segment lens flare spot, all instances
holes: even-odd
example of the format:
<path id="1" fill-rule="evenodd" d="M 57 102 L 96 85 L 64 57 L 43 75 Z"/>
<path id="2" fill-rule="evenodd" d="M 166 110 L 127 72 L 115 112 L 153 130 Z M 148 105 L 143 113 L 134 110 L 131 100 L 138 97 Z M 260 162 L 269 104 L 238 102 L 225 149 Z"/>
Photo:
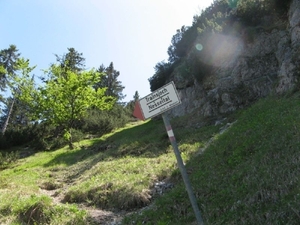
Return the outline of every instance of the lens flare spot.
<path id="1" fill-rule="evenodd" d="M 201 51 L 203 48 L 202 44 L 198 44 L 200 43 L 196 44 L 196 46 L 195 46 L 198 51 Z"/>

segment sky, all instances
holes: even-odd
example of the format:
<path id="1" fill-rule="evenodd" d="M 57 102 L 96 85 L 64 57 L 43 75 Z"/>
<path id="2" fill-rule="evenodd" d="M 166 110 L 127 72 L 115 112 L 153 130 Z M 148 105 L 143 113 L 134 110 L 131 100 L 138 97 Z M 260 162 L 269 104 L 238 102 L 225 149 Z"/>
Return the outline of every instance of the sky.
<path id="1" fill-rule="evenodd" d="M 151 93 L 148 79 L 155 73 L 154 68 L 157 63 L 164 60 L 167 62 L 168 58 L 167 50 L 171 43 L 172 37 L 182 25 L 188 26 L 192 25 L 193 15 L 199 15 L 201 11 L 211 5 L 214 0 L 0 0 L 0 50 L 8 48 L 12 44 L 16 45 L 22 57 L 29 59 L 32 66 L 37 66 L 33 73 L 37 76 L 43 76 L 43 70 L 48 68 L 50 64 L 56 62 L 55 54 L 61 56 L 66 53 L 68 48 L 73 48 L 83 55 L 87 69 L 98 68 L 102 64 L 107 67 L 112 61 L 116 70 L 120 72 L 119 80 L 125 88 L 122 93 L 127 97 L 123 100 L 127 102 L 133 99 L 136 90 L 141 98 Z"/>

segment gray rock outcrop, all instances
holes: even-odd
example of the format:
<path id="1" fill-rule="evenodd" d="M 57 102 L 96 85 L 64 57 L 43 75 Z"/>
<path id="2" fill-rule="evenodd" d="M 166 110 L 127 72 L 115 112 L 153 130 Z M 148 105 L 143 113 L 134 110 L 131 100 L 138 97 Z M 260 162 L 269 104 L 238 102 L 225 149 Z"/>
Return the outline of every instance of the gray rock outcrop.
<path id="1" fill-rule="evenodd" d="M 242 29 L 242 33 L 238 35 L 234 34 L 230 35 L 214 34 L 203 44 L 203 49 L 207 49 L 207 54 L 199 60 L 208 65 L 212 68 L 212 72 L 206 76 L 199 82 L 193 72 L 183 68 L 187 68 L 184 61 L 175 69 L 171 78 L 177 87 L 182 104 L 169 111 L 171 117 L 181 116 L 195 111 L 197 115 L 206 116 L 216 116 L 229 113 L 250 104 L 258 99 L 269 95 L 270 93 L 279 94 L 285 93 L 295 87 L 297 82 L 300 69 L 300 0 L 293 0 L 287 15 L 286 19 L 277 19 L 275 24 L 261 26 Z M 197 51 L 196 48 L 190 51 Z"/>

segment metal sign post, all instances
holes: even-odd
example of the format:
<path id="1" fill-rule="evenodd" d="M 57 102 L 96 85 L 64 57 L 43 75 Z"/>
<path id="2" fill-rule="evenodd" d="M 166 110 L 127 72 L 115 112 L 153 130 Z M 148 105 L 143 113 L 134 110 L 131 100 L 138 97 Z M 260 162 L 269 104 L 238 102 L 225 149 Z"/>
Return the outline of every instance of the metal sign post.
<path id="1" fill-rule="evenodd" d="M 195 214 L 197 221 L 199 225 L 203 225 L 203 221 L 201 216 L 200 211 L 197 204 L 196 199 L 193 193 L 191 184 L 189 180 L 188 175 L 185 168 L 181 155 L 179 151 L 178 147 L 172 128 L 168 118 L 166 114 L 164 112 L 162 115 L 165 126 L 166 129 L 171 143 L 177 160 L 178 166 L 179 168 L 185 184 L 186 189 L 188 193 L 189 198 Z"/>
<path id="2" fill-rule="evenodd" d="M 173 131 L 168 118 L 165 112 L 174 107 L 181 104 L 177 91 L 173 82 L 170 82 L 164 86 L 136 102 L 136 103 L 133 115 L 139 119 L 144 120 L 153 117 L 157 115 L 162 114 L 163 120 L 172 146 L 177 160 L 178 166 L 182 175 L 187 192 L 197 220 L 198 225 L 203 225 L 203 221 L 201 217 L 200 211 L 197 204 L 196 199 L 193 193 L 191 185 L 180 153 L 177 144 Z"/>

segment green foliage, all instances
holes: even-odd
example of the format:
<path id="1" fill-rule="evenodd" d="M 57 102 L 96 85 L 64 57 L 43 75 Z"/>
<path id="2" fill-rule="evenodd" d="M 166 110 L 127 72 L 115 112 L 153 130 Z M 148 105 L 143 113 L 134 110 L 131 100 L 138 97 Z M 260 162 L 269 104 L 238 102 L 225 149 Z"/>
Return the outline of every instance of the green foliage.
<path id="1" fill-rule="evenodd" d="M 7 149 L 12 147 L 26 144 L 32 142 L 34 139 L 35 141 L 37 136 L 36 129 L 36 125 L 31 125 L 29 126 L 24 126 L 17 129 L 12 128 L 14 129 L 9 128 L 4 134 L 0 136 L 0 149 Z"/>
<path id="2" fill-rule="evenodd" d="M 122 91 L 124 88 L 117 79 L 120 73 L 115 70 L 112 63 L 100 73 L 94 70 L 86 71 L 84 69 L 85 58 L 73 48 L 68 48 L 68 53 L 61 56 L 56 55 L 58 65 L 52 64 L 48 71 L 44 71 L 48 78 L 41 78 L 44 84 L 37 88 L 34 79 L 30 74 L 35 67 L 31 67 L 28 60 L 19 57 L 18 51 L 15 46 L 9 46 L 11 48 L 0 51 L 0 74 L 11 89 L 14 98 L 8 98 L 5 104 L 4 113 L 1 118 L 0 123 L 6 131 L 6 124 L 8 124 L 9 133 L 1 138 L 0 143 L 1 148 L 6 148 L 17 145 L 26 143 L 30 140 L 34 142 L 34 146 L 38 149 L 52 149 L 63 145 L 67 142 L 61 138 L 65 134 L 69 134 L 67 139 L 71 143 L 82 139 L 84 135 L 81 130 L 85 130 L 88 133 L 95 133 L 95 130 L 87 130 L 88 127 L 92 128 L 97 123 L 98 133 L 104 133 L 116 128 L 124 125 L 129 120 L 131 113 L 128 109 L 120 105 L 114 105 L 114 103 L 124 98 Z M 100 120 L 96 121 L 92 118 L 88 118 L 86 112 L 92 109 L 100 111 L 104 115 Z M 42 122 L 41 126 L 31 127 L 32 121 Z M 113 108 L 110 115 L 104 111 Z M 50 128 L 45 133 L 45 124 Z M 32 136 L 33 132 L 35 135 L 34 139 Z M 68 132 L 61 132 L 65 129 Z M 86 122 L 81 121 L 86 118 Z M 83 123 L 85 127 L 80 127 Z M 27 136 L 24 131 L 28 132 Z"/>
<path id="3" fill-rule="evenodd" d="M 0 88 L 2 91 L 6 89 L 8 80 L 10 75 L 14 75 L 16 67 L 15 69 L 15 66 L 16 62 L 20 55 L 19 51 L 16 47 L 15 45 L 10 45 L 9 48 L 1 50 L 0 53 Z"/>
<path id="4" fill-rule="evenodd" d="M 101 135 L 108 133 L 115 129 L 120 128 L 125 126 L 125 124 L 129 122 L 130 118 L 132 112 L 129 112 L 128 109 L 119 104 L 115 104 L 112 109 L 104 111 L 103 110 L 95 109 L 90 109 L 85 117 L 83 118 L 81 126 L 83 131 L 89 133 Z"/>
<path id="5" fill-rule="evenodd" d="M 109 96 L 104 95 L 106 88 L 98 88 L 96 91 L 93 87 L 101 78 L 101 74 L 96 72 L 93 70 L 87 71 L 83 71 L 76 73 L 56 65 L 52 65 L 48 72 L 50 76 L 45 85 L 38 89 L 34 89 L 33 86 L 28 85 L 20 87 L 21 93 L 18 98 L 30 105 L 38 119 L 52 124 L 61 126 L 68 130 L 74 128 L 76 120 L 81 120 L 89 108 L 94 107 L 104 110 L 111 108 L 114 102 L 114 98 Z M 72 142 L 72 138 L 70 138 L 70 145 Z M 24 79 L 28 84 L 29 80 Z"/>
<path id="6" fill-rule="evenodd" d="M 0 74 L 6 74 L 7 72 L 3 65 L 0 65 Z"/>
<path id="7" fill-rule="evenodd" d="M 134 110 L 136 102 L 140 99 L 140 97 L 138 91 L 136 91 L 133 97 L 133 100 L 131 100 L 126 104 L 124 109 L 129 118 L 134 119 L 136 118 L 133 115 Z"/>
<path id="8" fill-rule="evenodd" d="M 253 26 L 261 24 L 263 21 L 265 16 L 281 16 L 286 14 L 288 10 L 288 6 L 290 5 L 291 1 L 291 0 L 284 1 L 278 0 L 239 0 L 237 4 L 237 15 L 245 25 L 249 25 Z"/>
<path id="9" fill-rule="evenodd" d="M 71 70 L 73 72 L 79 72 L 83 70 L 84 70 L 85 64 L 85 58 L 84 58 L 82 53 L 78 53 L 74 48 L 68 48 L 68 53 L 67 53 L 62 56 L 55 55 L 56 57 L 57 62 L 59 62 L 59 64 L 62 70 L 65 71 Z"/>
<path id="10" fill-rule="evenodd" d="M 123 84 L 118 79 L 120 72 L 116 70 L 115 69 L 112 61 L 109 66 L 106 69 L 102 64 L 97 71 L 98 72 L 103 74 L 103 75 L 100 81 L 94 85 L 94 87 L 97 91 L 98 88 L 106 88 L 105 96 L 106 95 L 111 96 L 115 98 L 116 98 L 117 102 L 120 102 L 125 97 L 122 92 L 125 87 L 121 85 Z"/>
<path id="11" fill-rule="evenodd" d="M 169 62 L 173 63 L 175 62 L 185 55 L 187 50 L 187 43 L 188 45 L 190 44 L 189 41 L 187 41 L 185 37 L 190 37 L 190 35 L 188 34 L 190 30 L 189 27 L 183 26 L 182 25 L 181 29 L 177 29 L 175 36 L 174 34 L 171 40 L 171 46 L 169 46 L 168 51 L 169 58 Z"/>
<path id="12" fill-rule="evenodd" d="M 101 74 L 94 71 L 85 71 L 78 74 L 68 70 L 66 73 L 62 73 L 61 67 L 53 65 L 50 69 L 51 77 L 47 82 L 45 86 L 40 88 L 38 98 L 40 119 L 46 120 L 58 125 L 64 125 L 68 128 L 72 128 L 74 121 L 82 118 L 88 108 L 94 106 L 103 110 L 108 109 L 112 106 L 114 100 L 112 97 L 104 96 L 105 88 L 100 88 L 96 91 L 92 86 L 101 79 Z"/>
<path id="13" fill-rule="evenodd" d="M 7 72 L 3 65 L 0 64 L 0 84 L 2 87 L 1 89 L 3 90 L 5 79 L 5 75 Z M 0 101 L 3 101 L 3 97 L 4 96 L 0 95 Z"/>
<path id="14" fill-rule="evenodd" d="M 2 132 L 4 134 L 11 119 L 11 114 L 14 113 L 18 118 L 22 118 L 23 122 L 27 119 L 23 120 L 29 115 L 26 111 L 26 107 L 24 104 L 25 108 L 17 113 L 21 113 L 17 115 L 14 110 L 16 107 L 16 103 L 20 103 L 17 98 L 20 93 L 20 85 L 27 85 L 20 82 L 16 81 L 19 77 L 24 78 L 22 77 L 28 78 L 29 74 L 35 67 L 29 67 L 29 61 L 23 58 L 19 58 L 19 53 L 15 46 L 11 45 L 9 49 L 3 50 L 0 53 L 0 66 L 6 70 L 7 74 L 3 74 L 1 88 L 3 91 L 8 86 L 13 96 L 12 98 L 8 98 L 8 101 L 3 101 L 6 105 L 5 113 L 7 113 L 0 119 L 4 119 L 2 123 Z"/>
<path id="15" fill-rule="evenodd" d="M 21 129 L 27 126 L 31 123 L 33 118 L 32 115 L 32 108 L 30 107 L 31 103 L 29 104 L 19 99 L 20 95 L 21 96 L 28 101 L 30 101 L 29 97 L 34 89 L 33 77 L 29 74 L 34 70 L 35 66 L 31 67 L 28 59 L 18 58 L 14 65 L 14 70 L 15 70 L 13 74 L 9 74 L 8 85 L 13 96 L 8 98 L 4 103 L 6 107 L 4 110 L 5 114 L 1 118 L 2 126 L 8 126 L 3 128 L 2 132 L 5 132 L 6 128 L 15 129 Z"/>
<path id="16" fill-rule="evenodd" d="M 249 0 L 240 0 L 238 3 L 237 8 L 237 12 L 239 17 L 243 19 L 242 20 L 245 24 L 250 25 L 256 25 L 260 23 L 263 16 L 264 15 L 266 15 L 267 11 L 266 7 L 265 6 L 263 1 Z"/>
<path id="17" fill-rule="evenodd" d="M 3 127 L 6 122 L 8 122 L 7 127 L 7 129 L 16 129 L 14 130 L 22 129 L 25 127 L 30 125 L 32 121 L 31 122 L 30 110 L 27 104 L 25 104 L 19 100 L 17 99 L 7 98 L 4 102 L 4 107 L 2 111 L 3 113 L 0 117 L 0 127 L 4 128 Z"/>
<path id="18" fill-rule="evenodd" d="M 0 170 L 4 169 L 8 167 L 13 163 L 17 161 L 19 158 L 19 153 L 17 152 L 0 152 Z"/>
<path id="19" fill-rule="evenodd" d="M 173 65 L 170 63 L 166 63 L 163 61 L 158 63 L 157 63 L 154 69 L 155 69 L 155 74 L 151 77 L 148 79 L 150 84 L 150 87 L 151 91 L 154 91 L 159 88 L 166 84 L 166 82 L 170 76 L 174 69 L 174 65 Z"/>

